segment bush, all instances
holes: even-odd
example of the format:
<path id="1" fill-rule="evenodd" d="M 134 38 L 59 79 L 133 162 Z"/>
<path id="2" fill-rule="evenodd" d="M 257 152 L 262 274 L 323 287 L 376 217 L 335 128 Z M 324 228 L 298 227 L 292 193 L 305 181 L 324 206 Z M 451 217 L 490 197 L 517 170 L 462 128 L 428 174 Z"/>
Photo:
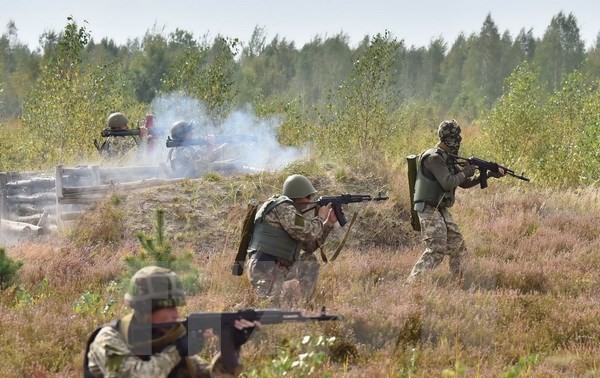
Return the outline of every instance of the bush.
<path id="1" fill-rule="evenodd" d="M 22 263 L 13 260 L 6 255 L 4 248 L 0 247 L 0 289 L 4 289 L 12 284 L 18 272 L 22 265 Z"/>

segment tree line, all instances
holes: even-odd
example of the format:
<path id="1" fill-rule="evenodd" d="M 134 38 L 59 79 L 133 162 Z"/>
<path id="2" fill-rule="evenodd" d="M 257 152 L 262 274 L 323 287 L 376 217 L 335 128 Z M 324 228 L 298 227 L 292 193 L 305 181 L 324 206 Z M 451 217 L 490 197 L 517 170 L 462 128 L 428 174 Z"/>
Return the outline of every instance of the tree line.
<path id="1" fill-rule="evenodd" d="M 543 106 L 552 105 L 542 101 L 562 92 L 563 101 L 584 101 L 589 105 L 569 103 L 564 106 L 582 107 L 576 128 L 588 137 L 587 145 L 594 147 L 596 134 L 578 122 L 593 122 L 597 111 L 597 89 L 600 78 L 600 32 L 592 48 L 585 50 L 575 15 L 559 12 L 551 21 L 541 38 L 535 38 L 531 30 L 523 29 L 514 37 L 507 31 L 501 33 L 490 15 L 486 17 L 479 32 L 468 36 L 461 34 L 451 44 L 440 37 L 431 40 L 428 46 L 408 46 L 385 30 L 372 37 L 367 36 L 355 47 L 350 47 L 348 36 L 341 33 L 330 37 L 316 36 L 301 48 L 277 35 L 268 42 L 264 28 L 256 27 L 248 42 L 230 36 L 198 37 L 181 28 L 167 35 L 155 28 L 121 46 L 106 38 L 97 43 L 83 24 L 69 17 L 65 29 L 59 33 L 47 32 L 40 37 L 41 49 L 32 52 L 19 41 L 16 25 L 11 22 L 0 38 L 0 122 L 4 124 L 0 132 L 22 132 L 18 144 L 1 138 L 0 151 L 10 154 L 0 162 L 0 170 L 25 164 L 29 168 L 86 158 L 93 153 L 90 147 L 82 148 L 80 139 L 96 134 L 110 111 L 122 111 L 141 116 L 157 95 L 179 91 L 203 101 L 216 124 L 234 109 L 249 107 L 260 116 L 276 114 L 285 116 L 279 135 L 282 143 L 293 146 L 312 139 L 318 151 L 341 141 L 340 156 L 355 155 L 352 151 L 387 151 L 390 156 L 407 152 L 405 146 L 411 149 L 423 147 L 428 132 L 444 118 L 458 118 L 465 124 L 482 124 L 482 130 L 494 134 L 501 126 L 500 116 L 515 119 L 510 131 L 533 130 L 509 110 L 512 80 L 522 82 L 527 74 L 536 92 L 529 95 L 539 98 L 535 111 L 545 118 Z M 489 148 L 495 156 L 515 159 L 516 149 L 508 152 Z M 581 97 L 565 99 L 564 88 L 575 81 L 582 92 L 572 88 L 569 94 Z M 578 182 L 594 182 L 594 177 Z"/>

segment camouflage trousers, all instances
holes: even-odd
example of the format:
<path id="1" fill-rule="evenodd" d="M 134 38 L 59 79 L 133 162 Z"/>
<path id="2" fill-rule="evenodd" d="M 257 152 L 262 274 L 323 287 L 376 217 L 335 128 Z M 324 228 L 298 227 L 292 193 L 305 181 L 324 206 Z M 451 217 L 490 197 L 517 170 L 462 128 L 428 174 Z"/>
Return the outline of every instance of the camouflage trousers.
<path id="1" fill-rule="evenodd" d="M 320 265 L 314 254 L 302 251 L 297 261 L 287 266 L 271 256 L 267 255 L 269 259 L 265 259 L 264 256 L 253 254 L 246 262 L 246 269 L 248 277 L 258 296 L 259 300 L 263 301 L 267 300 L 270 305 L 278 307 L 283 305 L 290 307 L 296 307 L 306 304 L 313 296 L 319 274 Z"/>
<path id="2" fill-rule="evenodd" d="M 412 282 L 425 271 L 436 268 L 442 261 L 445 255 L 449 255 L 449 265 L 452 275 L 457 279 L 462 278 L 462 265 L 466 252 L 465 242 L 451 214 L 446 207 L 437 209 L 430 205 L 425 205 L 424 211 L 418 213 L 421 227 L 422 240 L 425 242 L 425 250 L 413 268 L 407 281 Z"/>

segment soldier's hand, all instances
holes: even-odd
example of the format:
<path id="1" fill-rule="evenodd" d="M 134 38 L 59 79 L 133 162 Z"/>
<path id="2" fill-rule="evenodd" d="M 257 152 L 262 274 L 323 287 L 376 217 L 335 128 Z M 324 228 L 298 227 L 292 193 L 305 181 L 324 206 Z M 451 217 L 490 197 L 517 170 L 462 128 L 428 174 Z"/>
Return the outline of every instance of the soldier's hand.
<path id="1" fill-rule="evenodd" d="M 334 211 L 330 202 L 327 206 L 320 207 L 318 211 L 318 216 L 323 219 L 324 219 L 324 223 L 329 225 L 333 225 L 338 221 Z"/>
<path id="2" fill-rule="evenodd" d="M 144 141 L 148 139 L 149 132 L 148 128 L 144 125 L 143 125 L 139 127 L 140 131 L 140 138 L 143 142 Z"/>
<path id="3" fill-rule="evenodd" d="M 473 165 L 467 165 L 462 168 L 462 172 L 464 173 L 465 177 L 472 177 L 475 173 L 476 168 L 477 170 L 477 166 Z"/>
<path id="4" fill-rule="evenodd" d="M 239 350 L 243 344 L 245 344 L 252 336 L 253 332 L 256 328 L 260 329 L 261 324 L 257 321 L 251 321 L 244 319 L 240 319 L 235 321 L 234 325 L 234 329 L 232 333 L 233 343 L 236 350 Z"/>
<path id="5" fill-rule="evenodd" d="M 504 176 L 505 174 L 505 172 L 503 168 L 502 167 L 498 167 L 498 172 L 490 172 L 490 176 L 494 177 L 495 178 L 500 178 Z"/>

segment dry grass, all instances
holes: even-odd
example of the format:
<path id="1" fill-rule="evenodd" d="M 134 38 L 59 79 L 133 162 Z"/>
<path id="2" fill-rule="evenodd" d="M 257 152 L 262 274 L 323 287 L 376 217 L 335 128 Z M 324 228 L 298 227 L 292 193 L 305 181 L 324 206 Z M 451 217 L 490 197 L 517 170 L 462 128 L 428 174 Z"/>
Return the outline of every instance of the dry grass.
<path id="1" fill-rule="evenodd" d="M 521 377 L 592 377 L 600 375 L 600 276 L 599 189 L 592 188 L 556 193 L 530 186 L 511 187 L 509 179 L 491 183 L 489 189 L 461 192 L 453 212 L 467 240 L 469 256 L 464 285 L 458 286 L 451 281 L 446 263 L 413 287 L 404 282 L 422 249 L 418 236 L 409 229 L 405 186 L 389 188 L 390 202 L 352 206 L 352 210 L 361 209 L 361 219 L 352 231 L 347 247 L 336 262 L 323 265 L 316 295 L 305 311 L 314 313 L 325 304 L 330 312 L 342 314 L 345 320 L 331 324 L 297 324 L 266 327 L 244 350 L 249 368 L 268 365 L 276 347 L 306 334 L 336 336 L 329 361 L 315 373 L 317 377 L 327 372 L 336 377 L 433 377 L 438 376 L 499 377 L 519 364 L 520 359 L 537 355 L 537 362 L 524 364 Z M 256 305 L 255 296 L 246 279 L 231 276 L 230 268 L 237 245 L 240 224 L 249 198 L 264 199 L 278 190 L 282 173 L 259 176 L 212 177 L 208 180 L 188 180 L 158 189 L 120 194 L 120 201 L 107 201 L 84 217 L 70 236 L 21 245 L 7 250 L 8 255 L 24 262 L 17 286 L 0 293 L 0 376 L 67 377 L 81 376 L 82 351 L 88 335 L 94 327 L 127 310 L 119 301 L 121 294 L 110 290 L 109 281 L 117 280 L 124 269 L 121 258 L 140 249 L 133 233 L 138 229 L 151 234 L 155 207 L 165 208 L 166 235 L 172 239 L 173 249 L 194 251 L 204 293 L 190 298 L 185 311 L 220 311 Z M 338 168 L 317 172 L 315 179 L 322 194 L 349 192 L 375 192 L 385 184 L 360 185 L 366 181 Z M 98 308 L 113 299 L 118 301 L 108 312 L 77 313 L 73 306 L 89 291 L 99 294 Z M 326 247 L 330 256 L 345 230 L 337 229 Z M 404 179 L 380 181 L 403 185 Z M 103 231 L 113 235 L 109 238 L 101 238 Z M 23 301 L 24 290 L 32 300 Z M 101 220 L 112 219 L 111 227 Z"/>

